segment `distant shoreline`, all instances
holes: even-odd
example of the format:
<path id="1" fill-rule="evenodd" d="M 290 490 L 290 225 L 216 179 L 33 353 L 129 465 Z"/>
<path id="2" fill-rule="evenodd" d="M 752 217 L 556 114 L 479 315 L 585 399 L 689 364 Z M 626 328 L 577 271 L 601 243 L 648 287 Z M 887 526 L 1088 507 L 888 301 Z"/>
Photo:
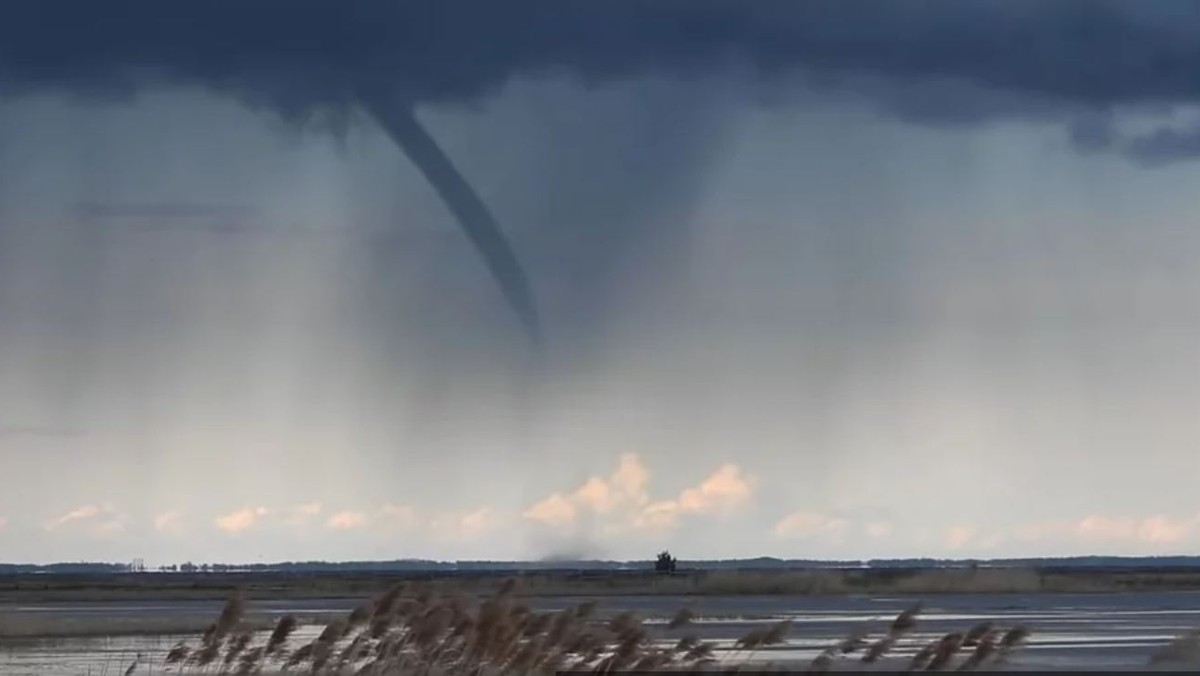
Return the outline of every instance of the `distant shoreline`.
<path id="1" fill-rule="evenodd" d="M 386 560 L 321 561 L 315 560 L 281 561 L 257 563 L 187 563 L 170 566 L 151 566 L 135 571 L 139 564 L 87 561 L 47 563 L 43 564 L 0 562 L 0 578 L 13 574 L 87 574 L 136 572 L 215 573 L 402 573 L 416 575 L 439 574 L 470 574 L 487 575 L 541 572 L 555 574 L 574 572 L 608 572 L 633 573 L 653 570 L 655 561 L 649 560 L 564 559 L 530 561 L 464 560 L 450 561 L 411 558 Z M 890 559 L 785 559 L 774 557 L 761 557 L 737 559 L 696 559 L 679 560 L 679 568 L 691 571 L 787 571 L 872 569 L 911 570 L 982 567 L 1048 570 L 1081 569 L 1092 571 L 1167 570 L 1200 569 L 1200 556 L 1184 555 L 1132 556 L 1090 555 L 1086 556 L 985 559 L 896 558 Z"/>
<path id="2" fill-rule="evenodd" d="M 669 575 L 645 571 L 473 571 L 329 572 L 280 573 L 276 572 L 46 574 L 0 574 L 0 604 L 48 602 L 223 600 L 236 588 L 256 600 L 367 598 L 399 583 L 429 585 L 447 593 L 485 594 L 493 592 L 507 577 L 519 578 L 523 595 L 545 597 L 603 596 L 842 595 L 880 594 L 921 595 L 981 593 L 1104 593 L 1140 591 L 1200 591 L 1200 567 L 1148 568 L 1060 567 L 1030 568 L 930 568 L 685 570 Z"/>

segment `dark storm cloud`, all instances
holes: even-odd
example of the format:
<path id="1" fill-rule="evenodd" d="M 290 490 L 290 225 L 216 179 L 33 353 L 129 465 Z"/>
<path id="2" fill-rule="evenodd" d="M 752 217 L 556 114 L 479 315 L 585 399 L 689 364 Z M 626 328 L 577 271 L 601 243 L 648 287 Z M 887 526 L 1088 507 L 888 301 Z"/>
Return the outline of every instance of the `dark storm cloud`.
<path id="1" fill-rule="evenodd" d="M 1200 91 L 1195 73 L 1200 61 L 1200 4 L 1167 0 L 1144 4 L 1080 0 L 927 0 L 875 3 L 834 0 L 630 0 L 618 3 L 583 0 L 523 0 L 501 3 L 479 0 L 338 3 L 324 0 L 213 1 L 169 4 L 154 0 L 25 0 L 6 3 L 0 11 L 0 80 L 10 92 L 62 86 L 78 92 L 124 92 L 150 81 L 193 83 L 238 92 L 290 111 L 350 101 L 363 82 L 390 81 L 415 102 L 467 100 L 485 95 L 516 74 L 563 72 L 594 82 L 659 71 L 683 74 L 703 72 L 737 59 L 769 74 L 799 68 L 872 72 L 901 77 L 959 77 L 984 85 L 1097 105 L 1194 99 Z"/>
<path id="2" fill-rule="evenodd" d="M 1078 116 L 1070 126 L 1069 131 L 1071 140 L 1075 147 L 1085 152 L 1111 149 L 1117 139 L 1111 114 L 1097 113 L 1095 114 Z"/>
<path id="3" fill-rule="evenodd" d="M 1158 165 L 1200 156 L 1200 129 L 1181 130 L 1168 128 L 1163 128 L 1132 139 L 1126 146 L 1126 153 L 1133 158 L 1149 165 Z"/>
<path id="4" fill-rule="evenodd" d="M 1001 116 L 1066 119 L 1107 114 L 1114 108 L 1195 103 L 1200 94 L 1200 4 L 1183 0 L 1131 3 L 1100 0 L 921 0 L 871 3 L 840 0 L 513 0 L 450 0 L 333 2 L 329 0 L 212 0 L 179 4 L 150 0 L 19 0 L 0 5 L 0 95 L 63 92 L 76 96 L 119 99 L 156 86 L 194 86 L 224 94 L 292 120 L 349 119 L 354 108 L 368 107 L 395 139 L 397 122 L 378 112 L 386 91 L 402 102 L 407 120 L 413 106 L 470 104 L 484 99 L 521 77 L 558 76 L 586 85 L 620 82 L 641 77 L 706 78 L 733 69 L 755 72 L 764 97 L 803 84 L 866 91 L 894 116 L 926 124 L 961 125 Z M 511 248 L 468 183 L 460 181 L 458 191 L 438 190 L 483 255 L 517 314 L 536 331 L 536 310 Z M 1159 130 L 1129 139 L 1085 122 L 1073 124 L 1071 138 L 1082 148 L 1116 150 L 1148 163 L 1185 159 L 1200 151 L 1191 131 Z M 631 228 L 645 230 L 640 211 L 633 217 L 600 223 L 593 257 L 615 258 L 625 247 Z M 695 157 L 687 145 L 670 142 L 661 159 L 649 151 L 650 161 L 668 167 L 679 164 L 664 156 Z M 683 110 L 669 129 L 688 129 L 699 110 Z M 648 176 L 643 185 L 663 187 L 666 176 Z M 406 152 L 418 164 L 434 155 L 414 153 Z"/>
<path id="5" fill-rule="evenodd" d="M 152 83 L 199 85 L 229 93 L 292 117 L 307 118 L 319 110 L 353 108 L 363 87 L 391 86 L 413 104 L 469 102 L 487 96 L 518 76 L 558 73 L 585 83 L 609 82 L 646 74 L 705 75 L 734 64 L 751 67 L 765 78 L 804 72 L 815 83 L 851 74 L 881 76 L 892 81 L 886 103 L 899 116 L 930 123 L 963 123 L 997 115 L 1065 106 L 1073 114 L 1129 105 L 1196 103 L 1200 96 L 1200 4 L 1184 0 L 1133 3 L 1104 0 L 915 0 L 911 2 L 845 2 L 841 0 L 637 0 L 599 2 L 592 0 L 452 0 L 333 2 L 326 0 L 281 0 L 166 3 L 155 0 L 20 0 L 0 6 L 0 87 L 10 93 L 63 89 L 79 95 L 124 96 Z M 1193 154 L 1195 144 L 1174 145 L 1169 135 L 1152 135 L 1117 146 L 1140 158 L 1172 159 Z M 980 88 L 975 95 L 926 91 L 922 86 L 949 79 Z M 1006 92 L 1019 98 L 1002 100 L 988 90 Z"/>

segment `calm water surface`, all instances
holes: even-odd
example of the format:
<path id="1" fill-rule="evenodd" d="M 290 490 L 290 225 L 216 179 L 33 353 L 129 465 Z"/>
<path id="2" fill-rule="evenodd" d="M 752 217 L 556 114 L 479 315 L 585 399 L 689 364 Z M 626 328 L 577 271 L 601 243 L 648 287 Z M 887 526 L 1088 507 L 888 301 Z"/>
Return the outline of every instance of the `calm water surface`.
<path id="1" fill-rule="evenodd" d="M 1009 666 L 1013 670 L 1036 669 L 1134 670 L 1145 667 L 1149 654 L 1179 633 L 1200 626 L 1200 593 L 1146 593 L 1087 595 L 1051 594 L 1023 595 L 969 595 L 926 598 L 926 610 L 913 637 L 897 654 L 911 654 L 915 647 L 951 630 L 963 630 L 977 622 L 990 619 L 1003 629 L 1021 623 L 1034 632 L 1029 644 Z M 711 597 L 608 597 L 597 599 L 605 612 L 633 610 L 659 624 L 684 605 L 691 605 L 701 618 L 692 631 L 725 646 L 757 625 L 789 618 L 794 624 L 788 643 L 759 654 L 758 659 L 780 662 L 807 660 L 849 633 L 852 627 L 865 623 L 879 634 L 896 613 L 915 602 L 913 598 Z M 142 655 L 134 674 L 164 674 L 164 654 L 179 640 L 194 640 L 196 636 L 155 636 L 42 639 L 0 639 L 0 674 L 16 676 L 122 675 L 138 654 Z M 220 602 L 169 602 L 151 603 L 48 604 L 0 607 L 0 612 L 37 617 L 39 622 L 83 616 L 108 617 L 184 614 L 218 615 Z M 255 610 L 275 614 L 350 610 L 354 602 L 338 600 L 254 603 Z M 539 611 L 570 607 L 584 598 L 530 599 L 529 604 Z M 316 635 L 316 627 L 297 633 L 297 642 Z"/>

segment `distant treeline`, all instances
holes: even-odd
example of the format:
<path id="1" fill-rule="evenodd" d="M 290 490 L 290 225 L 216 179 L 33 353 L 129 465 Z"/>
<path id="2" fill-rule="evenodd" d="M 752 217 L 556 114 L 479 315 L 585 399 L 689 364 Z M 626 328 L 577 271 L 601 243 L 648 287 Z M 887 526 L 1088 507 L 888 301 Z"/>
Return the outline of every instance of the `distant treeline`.
<path id="1" fill-rule="evenodd" d="M 91 562 L 81 562 L 79 563 L 58 563 L 42 565 L 26 564 L 0 564 L 0 575 L 27 574 L 35 573 L 58 574 L 97 573 L 114 573 L 129 572 L 130 564 L 97 563 Z"/>
<path id="2" fill-rule="evenodd" d="M 44 564 L 0 564 L 0 575 L 27 574 L 108 574 L 133 572 L 184 573 L 276 572 L 280 573 L 363 572 L 501 572 L 654 570 L 654 560 L 622 561 L 591 560 L 577 561 L 444 561 L 404 559 L 385 561 L 359 561 L 345 562 L 313 561 L 246 564 L 201 564 L 187 563 L 144 569 L 138 564 L 87 562 Z M 962 559 L 913 558 L 909 559 L 833 560 L 782 559 L 769 557 L 721 560 L 678 560 L 678 571 L 783 570 L 814 569 L 877 568 L 920 569 L 958 567 L 1077 568 L 1115 569 L 1200 567 L 1200 556 L 1119 557 L 1109 556 L 1087 556 L 1060 558 Z"/>

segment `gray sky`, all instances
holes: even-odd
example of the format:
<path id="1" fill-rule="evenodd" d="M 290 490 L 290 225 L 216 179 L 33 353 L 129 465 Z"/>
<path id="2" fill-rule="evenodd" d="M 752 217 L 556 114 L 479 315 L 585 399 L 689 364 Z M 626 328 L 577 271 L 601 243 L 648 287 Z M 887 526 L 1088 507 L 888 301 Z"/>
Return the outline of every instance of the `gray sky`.
<path id="1" fill-rule="evenodd" d="M 1188 552 L 1200 545 L 1200 504 L 1196 503 L 1200 345 L 1200 233 L 1193 226 L 1200 169 L 1192 35 L 1200 25 L 1189 4 L 1017 3 L 881 3 L 875 12 L 818 10 L 823 3 L 761 4 L 761 14 L 716 2 L 673 7 L 692 37 L 667 32 L 640 2 L 610 17 L 568 2 L 558 25 L 579 39 L 514 48 L 498 33 L 447 70 L 394 68 L 419 117 L 496 215 L 526 271 L 547 339 L 537 361 L 490 274 L 434 191 L 346 90 L 423 50 L 419 42 L 321 63 L 307 80 L 289 43 L 231 31 L 225 57 L 147 41 L 146 32 L 15 43 L 0 31 L 0 207 L 0 476 L 0 549 L 9 560 L 144 559 L 149 561 L 392 558 L 643 557 L 666 545 L 682 557 L 984 556 Z M 52 28 L 38 10 L 8 9 L 1 26 Z M 172 206 L 147 213 L 95 214 L 94 206 Z M 545 15 L 533 1 L 497 21 Z M 1065 37 L 1063 26 L 1090 26 L 1088 41 Z M 619 29 L 640 18 L 648 28 L 640 38 Z M 294 2 L 300 17 L 319 3 Z"/>

